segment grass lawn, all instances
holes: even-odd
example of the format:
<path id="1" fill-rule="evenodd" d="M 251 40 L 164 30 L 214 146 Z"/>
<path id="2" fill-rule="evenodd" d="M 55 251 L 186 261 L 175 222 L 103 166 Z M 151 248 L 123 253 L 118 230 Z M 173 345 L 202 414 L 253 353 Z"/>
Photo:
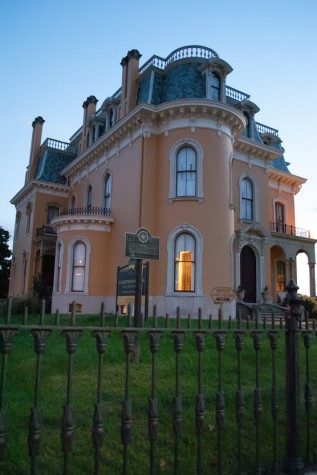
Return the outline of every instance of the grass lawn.
<path id="1" fill-rule="evenodd" d="M 178 390 L 181 400 L 181 433 L 177 443 L 179 474 L 197 474 L 197 453 L 199 445 L 202 456 L 200 474 L 218 473 L 218 455 L 220 449 L 222 474 L 232 475 L 237 472 L 238 441 L 241 445 L 241 461 L 244 474 L 253 473 L 256 462 L 256 427 L 254 415 L 254 391 L 258 382 L 262 397 L 262 411 L 258 427 L 259 461 L 264 473 L 272 473 L 273 427 L 271 411 L 272 355 L 267 330 L 263 331 L 261 347 L 257 361 L 251 334 L 254 329 L 244 329 L 244 346 L 241 352 L 241 371 L 238 375 L 237 353 L 233 336 L 234 328 L 225 329 L 224 351 L 219 352 L 216 347 L 215 328 L 209 330 L 204 320 L 206 334 L 205 347 L 201 355 L 201 391 L 204 396 L 204 424 L 200 436 L 195 429 L 195 403 L 198 390 L 198 355 L 192 329 L 187 329 L 187 322 L 180 323 L 184 333 L 183 347 L 179 355 L 178 388 L 176 382 L 176 358 L 171 331 L 175 321 L 170 321 L 167 330 L 163 319 L 157 319 L 162 332 L 156 359 L 156 372 L 155 391 L 158 402 L 158 423 L 155 447 L 155 473 L 174 474 L 175 442 L 173 431 L 173 400 Z M 28 455 L 28 438 L 30 410 L 34 403 L 36 360 L 34 341 L 29 328 L 20 328 L 13 340 L 13 346 L 8 356 L 3 401 L 7 428 L 5 452 L 0 463 L 0 474 L 21 475 L 30 473 L 30 459 Z M 94 406 L 97 400 L 98 360 L 96 341 L 92 336 L 92 327 L 100 324 L 100 317 L 77 316 L 76 324 L 85 326 L 74 355 L 71 388 L 68 395 L 73 409 L 73 446 L 70 456 L 69 473 L 77 475 L 94 473 L 94 453 L 92 437 Z M 42 423 L 40 454 L 37 458 L 38 474 L 56 475 L 63 473 L 63 453 L 61 449 L 61 424 L 64 405 L 67 399 L 67 371 L 69 359 L 61 325 L 70 323 L 68 317 L 61 316 L 59 324 L 48 338 L 46 347 L 42 357 L 39 395 Z M 121 439 L 122 402 L 126 399 L 126 354 L 124 348 L 122 330 L 127 324 L 126 317 L 120 317 L 118 328 L 113 327 L 114 319 L 108 316 L 105 322 L 111 329 L 102 366 L 102 399 L 104 406 L 104 438 L 100 454 L 101 474 L 120 474 L 123 470 L 123 445 Z M 127 449 L 129 474 L 150 474 L 150 443 L 148 433 L 148 410 L 152 389 L 152 355 L 149 349 L 148 333 L 153 322 L 149 321 L 141 334 L 140 359 L 138 363 L 130 363 L 128 384 L 132 418 L 131 439 Z M 279 412 L 276 425 L 277 439 L 275 447 L 278 461 L 282 462 L 285 452 L 285 418 L 284 391 L 285 383 L 284 330 L 281 328 L 275 355 Z M 304 409 L 304 387 L 306 375 L 303 338 L 299 335 L 301 378 L 302 452 L 305 457 L 306 415 Z M 216 395 L 220 388 L 224 393 L 225 410 L 220 447 L 216 422 Z M 236 418 L 236 395 L 239 375 L 244 397 L 244 414 L 239 442 Z M 316 336 L 313 335 L 309 356 L 311 368 L 309 376 L 313 393 L 317 385 L 316 361 L 317 355 Z M 310 417 L 311 435 L 311 449 L 317 449 L 316 434 L 317 430 L 316 409 L 313 405 Z M 54 325 L 54 316 L 45 317 L 44 325 Z M 28 322 L 30 326 L 38 323 L 38 318 L 30 316 Z M 12 326 L 22 321 L 12 317 Z M 256 379 L 256 363 L 260 371 Z M 197 321 L 192 321 L 192 327 L 197 326 Z"/>

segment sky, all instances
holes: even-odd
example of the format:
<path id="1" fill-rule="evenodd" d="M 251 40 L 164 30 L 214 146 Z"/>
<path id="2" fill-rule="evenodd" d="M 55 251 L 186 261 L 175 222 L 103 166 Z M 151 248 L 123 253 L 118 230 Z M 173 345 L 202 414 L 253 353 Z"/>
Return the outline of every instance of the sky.
<path id="1" fill-rule="evenodd" d="M 0 79 L 2 111 L 0 118 L 1 163 L 0 184 L 0 225 L 14 236 L 15 208 L 9 202 L 23 186 L 26 169 L 29 159 L 33 119 L 41 115 L 45 120 L 42 139 L 51 138 L 67 142 L 82 123 L 83 112 L 82 105 L 88 96 L 95 95 L 101 104 L 105 98 L 112 95 L 121 85 L 121 59 L 132 49 L 138 49 L 141 55 L 140 66 L 154 54 L 165 58 L 174 50 L 182 46 L 199 45 L 210 47 L 234 69 L 227 79 L 227 84 L 250 95 L 250 100 L 260 108 L 255 120 L 279 131 L 290 171 L 296 175 L 307 178 L 307 182 L 295 198 L 298 227 L 311 230 L 312 237 L 317 238 L 317 152 L 315 146 L 317 98 L 314 88 L 317 84 L 317 2 L 310 0 L 267 0 L 263 2 L 244 0 L 228 0 L 224 2 L 209 0 L 177 0 L 153 2 L 142 0 L 89 0 L 0 0 Z M 306 262 L 297 281 L 301 293 L 308 293 L 307 266 Z"/>

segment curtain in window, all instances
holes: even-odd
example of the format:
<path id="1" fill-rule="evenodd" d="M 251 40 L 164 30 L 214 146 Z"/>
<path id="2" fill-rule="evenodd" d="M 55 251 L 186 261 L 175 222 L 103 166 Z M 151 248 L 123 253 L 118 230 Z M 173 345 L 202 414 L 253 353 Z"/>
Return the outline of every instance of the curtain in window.
<path id="1" fill-rule="evenodd" d="M 176 191 L 177 196 L 196 196 L 196 154 L 194 150 L 190 147 L 184 147 L 179 150 L 177 154 L 176 169 L 176 177 L 177 182 Z"/>
<path id="2" fill-rule="evenodd" d="M 175 291 L 179 291 L 183 292 L 194 291 L 195 289 L 194 282 L 195 284 L 195 241 L 192 235 L 187 233 L 183 233 L 178 236 L 175 243 Z"/>
<path id="3" fill-rule="evenodd" d="M 84 243 L 79 242 L 75 244 L 73 251 L 73 262 L 72 285 L 72 291 L 78 291 L 76 292 L 84 291 L 84 287 L 86 258 L 86 248 Z"/>

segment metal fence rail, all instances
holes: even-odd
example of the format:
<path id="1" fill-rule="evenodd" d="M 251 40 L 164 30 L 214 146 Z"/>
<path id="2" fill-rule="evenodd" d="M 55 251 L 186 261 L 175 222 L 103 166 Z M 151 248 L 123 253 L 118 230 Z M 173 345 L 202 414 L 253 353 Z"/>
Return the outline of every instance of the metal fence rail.
<path id="1" fill-rule="evenodd" d="M 313 394 L 317 384 L 317 379 L 311 368 L 316 366 L 317 352 L 315 322 L 301 323 L 296 289 L 289 287 L 289 306 L 284 320 L 258 322 L 234 320 L 223 321 L 220 313 L 215 323 L 210 316 L 203 318 L 200 310 L 196 319 L 182 318 L 178 310 L 175 317 L 149 318 L 142 328 L 135 328 L 131 317 L 107 316 L 102 311 L 100 317 L 92 317 L 84 324 L 82 316 L 44 316 L 44 304 L 37 322 L 25 312 L 21 322 L 8 314 L 0 326 L 0 348 L 2 359 L 0 403 L 0 473 L 62 474 L 156 474 L 161 473 L 186 474 L 217 474 L 278 473 L 302 473 L 303 467 L 313 465 L 316 445 L 316 411 L 313 404 Z M 25 440 L 19 457 L 24 463 L 14 460 L 14 440 L 20 432 Z M 15 355 L 19 356 L 22 370 L 24 363 L 32 359 L 26 385 L 18 386 L 23 375 Z M 21 401 L 23 390 L 31 397 L 29 407 L 20 408 L 13 400 L 15 393 Z M 49 439 L 55 437 L 59 432 L 59 451 L 50 455 Z M 87 400 L 79 402 L 79 396 L 87 384 Z M 121 399 L 121 410 L 108 408 Z M 57 369 L 63 358 L 63 374 Z M 57 385 L 59 375 L 64 378 L 64 383 Z M 31 335 L 33 350 L 27 340 Z M 64 345 L 58 346 L 60 340 L 66 340 Z M 21 415 L 13 417 L 18 408 Z M 26 414 L 30 411 L 28 427 Z"/>

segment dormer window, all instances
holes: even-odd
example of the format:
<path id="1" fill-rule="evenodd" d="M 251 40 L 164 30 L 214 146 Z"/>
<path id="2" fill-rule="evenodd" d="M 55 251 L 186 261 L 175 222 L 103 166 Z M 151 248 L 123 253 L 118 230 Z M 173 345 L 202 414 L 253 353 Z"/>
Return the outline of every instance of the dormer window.
<path id="1" fill-rule="evenodd" d="M 250 138 L 250 120 L 249 115 L 245 112 L 243 112 L 244 117 L 246 122 L 246 125 L 243 132 L 243 136 Z"/>
<path id="2" fill-rule="evenodd" d="M 220 99 L 220 81 L 218 76 L 216 73 L 212 72 L 210 78 L 211 97 L 212 100 L 216 100 L 219 101 Z"/>

